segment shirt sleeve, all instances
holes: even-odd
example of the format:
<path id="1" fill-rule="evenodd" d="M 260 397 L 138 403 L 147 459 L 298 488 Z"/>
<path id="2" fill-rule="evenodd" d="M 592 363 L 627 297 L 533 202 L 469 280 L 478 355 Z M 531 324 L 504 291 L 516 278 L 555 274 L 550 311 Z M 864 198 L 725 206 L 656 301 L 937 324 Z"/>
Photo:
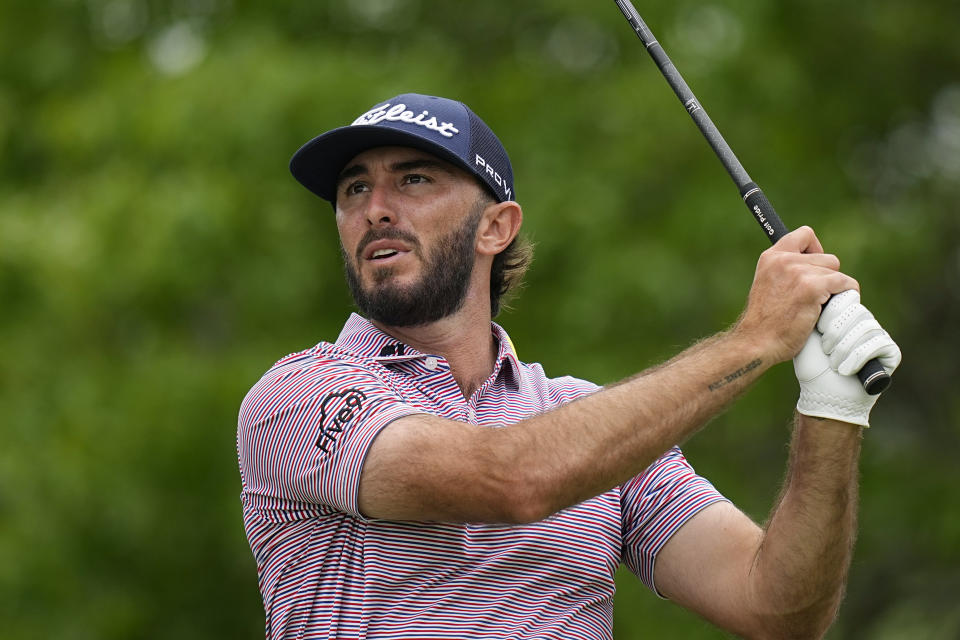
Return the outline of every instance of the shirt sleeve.
<path id="1" fill-rule="evenodd" d="M 237 448 L 245 499 L 251 507 L 266 512 L 310 515 L 309 505 L 321 505 L 359 517 L 357 497 L 361 471 L 369 448 L 379 431 L 399 417 L 422 412 L 407 404 L 378 374 L 360 364 L 341 360 L 306 358 L 304 362 L 293 362 L 270 370 L 248 393 L 241 406 L 238 427 Z"/>
<path id="2" fill-rule="evenodd" d="M 728 500 L 707 480 L 696 474 L 678 447 L 673 447 L 656 461 L 642 474 L 633 478 L 621 487 L 622 528 L 622 559 L 625 565 L 649 588 L 659 595 L 654 582 L 654 566 L 657 554 L 675 532 L 695 514 L 711 503 Z"/>

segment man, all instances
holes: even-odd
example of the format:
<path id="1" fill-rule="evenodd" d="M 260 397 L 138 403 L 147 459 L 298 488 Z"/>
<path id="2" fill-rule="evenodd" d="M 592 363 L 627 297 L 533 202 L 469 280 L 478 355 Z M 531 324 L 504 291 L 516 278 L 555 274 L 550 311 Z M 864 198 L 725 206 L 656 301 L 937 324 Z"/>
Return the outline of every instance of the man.
<path id="1" fill-rule="evenodd" d="M 380 103 L 348 125 L 315 138 L 294 154 L 290 169 L 301 183 L 334 206 L 347 278 L 358 308 L 334 343 L 324 342 L 278 361 L 252 388 L 241 406 L 238 434 L 245 526 L 257 564 L 269 638 L 611 638 L 614 572 L 622 561 L 649 587 L 726 629 L 747 637 L 820 637 L 832 621 L 841 599 L 854 536 L 859 442 L 874 401 L 850 374 L 875 356 L 892 372 L 899 362 L 899 350 L 859 301 L 858 286 L 823 249 L 810 228 L 796 229 L 761 256 L 744 312 L 735 326 L 695 345 L 666 363 L 606 389 L 574 378 L 549 379 L 539 365 L 520 363 L 505 331 L 491 320 L 530 258 L 518 237 L 522 219 L 507 153 L 491 130 L 464 104 L 441 98 L 407 94 Z M 765 529 L 761 529 L 694 472 L 676 448 L 774 364 L 794 357 L 801 388 L 786 485 Z"/>

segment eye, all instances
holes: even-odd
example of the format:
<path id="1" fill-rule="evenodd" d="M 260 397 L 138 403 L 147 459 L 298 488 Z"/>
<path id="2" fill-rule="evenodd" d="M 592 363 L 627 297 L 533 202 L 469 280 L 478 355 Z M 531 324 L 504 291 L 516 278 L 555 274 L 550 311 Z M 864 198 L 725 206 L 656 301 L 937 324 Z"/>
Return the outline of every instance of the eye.
<path id="1" fill-rule="evenodd" d="M 361 193 L 368 189 L 366 183 L 359 181 L 349 183 L 345 188 L 344 191 L 347 195 L 353 195 Z"/>
<path id="2" fill-rule="evenodd" d="M 405 184 L 416 184 L 425 183 L 429 182 L 429 178 L 422 174 L 409 174 L 404 176 L 403 180 Z"/>

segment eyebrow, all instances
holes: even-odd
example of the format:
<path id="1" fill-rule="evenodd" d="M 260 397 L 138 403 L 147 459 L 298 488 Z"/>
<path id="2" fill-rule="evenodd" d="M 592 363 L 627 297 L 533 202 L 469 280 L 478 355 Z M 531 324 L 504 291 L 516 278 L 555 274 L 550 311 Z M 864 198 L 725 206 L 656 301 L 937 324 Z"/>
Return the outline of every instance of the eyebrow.
<path id="1" fill-rule="evenodd" d="M 421 169 L 430 169 L 439 170 L 452 175 L 455 173 L 452 167 L 446 163 L 441 161 L 427 158 L 418 158 L 412 160 L 397 162 L 390 165 L 389 170 L 393 173 L 399 173 Z M 337 188 L 339 189 L 343 182 L 351 178 L 368 174 L 369 170 L 366 165 L 361 163 L 350 165 L 339 174 L 337 180 Z"/>

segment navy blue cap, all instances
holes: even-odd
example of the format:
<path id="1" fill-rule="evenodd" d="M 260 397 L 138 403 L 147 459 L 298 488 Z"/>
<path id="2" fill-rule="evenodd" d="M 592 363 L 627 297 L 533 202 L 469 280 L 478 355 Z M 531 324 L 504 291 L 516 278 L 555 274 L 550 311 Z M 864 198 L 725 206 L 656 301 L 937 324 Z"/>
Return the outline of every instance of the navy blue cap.
<path id="1" fill-rule="evenodd" d="M 423 150 L 464 169 L 477 177 L 491 189 L 497 201 L 516 200 L 511 163 L 504 147 L 489 127 L 463 103 L 445 98 L 410 93 L 400 95 L 378 104 L 358 117 L 351 125 L 333 129 L 307 142 L 295 153 L 290 162 L 290 169 L 295 178 L 308 189 L 325 200 L 335 202 L 338 176 L 349 161 L 361 152 L 379 146 L 405 146 Z"/>

